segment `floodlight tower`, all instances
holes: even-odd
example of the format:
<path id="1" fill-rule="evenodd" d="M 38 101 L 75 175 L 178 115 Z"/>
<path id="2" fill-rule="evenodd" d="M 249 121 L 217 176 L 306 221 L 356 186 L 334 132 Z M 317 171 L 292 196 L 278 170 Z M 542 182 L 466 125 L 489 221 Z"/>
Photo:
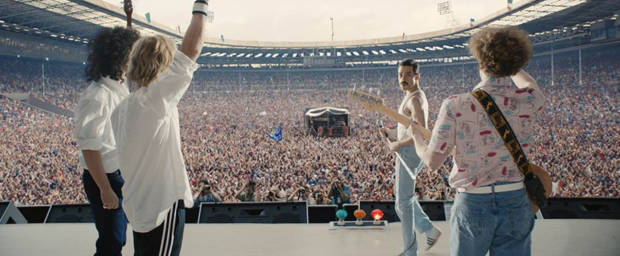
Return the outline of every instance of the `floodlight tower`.
<path id="1" fill-rule="evenodd" d="M 437 8 L 440 16 L 444 16 L 446 18 L 446 22 L 449 28 L 450 27 L 455 27 L 459 24 L 454 16 L 454 12 L 452 10 L 452 5 L 451 0 L 438 0 Z"/>

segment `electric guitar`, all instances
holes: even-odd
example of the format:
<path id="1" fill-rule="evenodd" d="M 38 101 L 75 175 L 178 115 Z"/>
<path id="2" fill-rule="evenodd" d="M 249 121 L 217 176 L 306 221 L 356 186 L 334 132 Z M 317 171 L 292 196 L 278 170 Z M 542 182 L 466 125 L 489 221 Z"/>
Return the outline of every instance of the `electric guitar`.
<path id="1" fill-rule="evenodd" d="M 404 115 L 399 113 L 395 110 L 391 109 L 385 105 L 384 101 L 385 100 L 378 96 L 357 89 L 353 89 L 348 91 L 348 97 L 352 100 L 357 102 L 361 104 L 364 109 L 371 111 L 379 112 L 384 114 L 401 124 L 408 129 L 411 124 L 411 119 Z M 419 130 L 425 140 L 429 140 L 431 136 L 431 131 L 420 124 L 417 124 L 415 128 Z"/>

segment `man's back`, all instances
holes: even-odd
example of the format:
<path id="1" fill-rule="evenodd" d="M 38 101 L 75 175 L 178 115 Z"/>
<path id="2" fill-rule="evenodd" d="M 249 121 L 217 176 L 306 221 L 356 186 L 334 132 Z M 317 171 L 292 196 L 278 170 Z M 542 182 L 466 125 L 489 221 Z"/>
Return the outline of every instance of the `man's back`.
<path id="1" fill-rule="evenodd" d="M 444 101 L 440 115 L 446 115 L 447 120 L 453 121 L 439 124 L 439 135 L 434 143 L 438 143 L 439 149 L 451 147 L 452 140 L 455 144 L 457 152 L 454 161 L 456 163 L 450 175 L 450 184 L 454 187 L 477 187 L 504 181 L 520 181 L 522 176 L 505 146 L 502 139 L 491 122 L 486 112 L 475 98 L 469 93 L 451 96 Z M 526 155 L 530 153 L 537 125 L 536 120 L 543 107 L 544 98 L 541 92 L 533 88 L 520 89 L 506 81 L 493 79 L 478 86 L 492 96 L 494 100 L 510 124 Z"/>

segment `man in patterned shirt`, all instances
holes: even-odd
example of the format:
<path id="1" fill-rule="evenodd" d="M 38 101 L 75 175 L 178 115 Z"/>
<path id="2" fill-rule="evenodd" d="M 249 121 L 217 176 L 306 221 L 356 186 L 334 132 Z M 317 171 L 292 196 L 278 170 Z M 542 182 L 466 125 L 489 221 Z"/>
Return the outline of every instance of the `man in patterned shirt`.
<path id="1" fill-rule="evenodd" d="M 410 129 L 415 141 L 417 153 L 430 169 L 436 170 L 455 147 L 454 166 L 450 173 L 449 184 L 458 191 L 452 209 L 451 226 L 451 255 L 484 255 L 488 251 L 493 255 L 531 255 L 531 234 L 534 224 L 534 215 L 523 184 L 523 176 L 514 162 L 502 139 L 483 108 L 469 92 L 451 96 L 443 102 L 429 142 L 425 141 L 418 129 Z M 532 49 L 526 31 L 513 27 L 483 29 L 472 37 L 469 42 L 470 52 L 478 60 L 482 81 L 475 87 L 486 91 L 494 100 L 510 124 L 525 153 L 529 158 L 536 129 L 536 120 L 543 108 L 544 96 L 532 77 L 522 70 L 532 56 Z"/>

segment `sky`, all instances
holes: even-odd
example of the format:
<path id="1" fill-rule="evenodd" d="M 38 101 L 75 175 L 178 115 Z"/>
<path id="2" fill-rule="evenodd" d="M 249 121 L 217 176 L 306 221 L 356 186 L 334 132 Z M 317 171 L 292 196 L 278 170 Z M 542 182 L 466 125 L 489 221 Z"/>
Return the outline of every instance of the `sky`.
<path id="1" fill-rule="evenodd" d="M 471 17 L 479 20 L 507 6 L 507 0 L 382 0 L 378 1 L 360 0 L 209 0 L 209 9 L 215 13 L 214 22 L 207 26 L 208 37 L 223 37 L 227 39 L 258 41 L 331 41 L 330 17 L 334 19 L 334 41 L 368 39 L 399 36 L 403 34 L 416 34 L 448 28 L 452 24 L 468 24 Z M 180 25 L 182 32 L 186 29 L 191 18 L 191 10 L 194 0 L 133 0 L 135 13 L 143 15 L 149 11 L 152 20 L 174 28 Z M 452 14 L 447 16 L 439 16 L 437 4 L 446 1 L 450 2 Z M 121 0 L 104 0 L 120 6 Z M 512 1 L 516 3 L 524 0 Z"/>

